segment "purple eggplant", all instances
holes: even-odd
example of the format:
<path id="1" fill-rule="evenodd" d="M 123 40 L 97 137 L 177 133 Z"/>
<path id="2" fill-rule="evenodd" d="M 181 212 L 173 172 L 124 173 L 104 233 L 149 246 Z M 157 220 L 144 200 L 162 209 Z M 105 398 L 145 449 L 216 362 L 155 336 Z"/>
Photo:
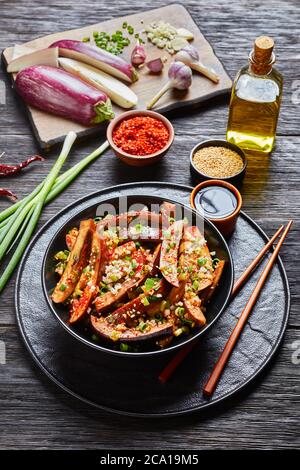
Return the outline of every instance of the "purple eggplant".
<path id="1" fill-rule="evenodd" d="M 133 66 L 122 58 L 108 52 L 102 49 L 77 40 L 59 40 L 50 45 L 49 47 L 59 47 L 59 56 L 75 59 L 93 66 L 115 77 L 131 83 L 137 80 L 138 78 L 137 72 Z"/>
<path id="2" fill-rule="evenodd" d="M 112 118 L 113 114 L 111 103 L 109 98 L 102 92 L 91 86 L 75 76 L 63 70 L 54 67 L 38 65 L 26 68 L 18 73 L 15 84 L 17 92 L 24 100 L 28 104 L 44 111 L 70 119 L 86 126 L 93 125 Z"/>

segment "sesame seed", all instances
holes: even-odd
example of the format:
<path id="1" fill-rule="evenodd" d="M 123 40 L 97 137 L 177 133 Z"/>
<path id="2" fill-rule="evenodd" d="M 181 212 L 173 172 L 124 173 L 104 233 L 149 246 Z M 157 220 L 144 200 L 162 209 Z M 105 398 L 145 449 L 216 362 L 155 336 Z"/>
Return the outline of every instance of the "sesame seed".
<path id="1" fill-rule="evenodd" d="M 207 176 L 217 178 L 223 178 L 232 176 L 240 172 L 243 167 L 243 160 L 238 153 L 226 147 L 218 146 L 211 146 L 207 147 L 203 147 L 196 151 L 193 157 L 193 163 L 198 170 Z"/>

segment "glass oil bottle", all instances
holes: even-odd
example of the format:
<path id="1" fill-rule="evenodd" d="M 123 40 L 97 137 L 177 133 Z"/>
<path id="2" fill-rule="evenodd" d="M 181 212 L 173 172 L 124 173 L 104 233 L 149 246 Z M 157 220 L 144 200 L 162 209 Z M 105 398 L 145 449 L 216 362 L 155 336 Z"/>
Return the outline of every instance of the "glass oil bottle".
<path id="1" fill-rule="evenodd" d="M 266 36 L 261 36 L 255 40 L 254 48 L 249 57 L 249 65 L 240 70 L 235 80 L 233 85 L 229 110 L 229 114 L 227 132 L 226 136 L 227 140 L 247 150 L 270 153 L 274 146 L 275 141 L 276 129 L 281 100 L 283 80 L 281 74 L 272 67 L 275 61 L 275 56 L 273 52 L 274 43 L 272 39 Z"/>

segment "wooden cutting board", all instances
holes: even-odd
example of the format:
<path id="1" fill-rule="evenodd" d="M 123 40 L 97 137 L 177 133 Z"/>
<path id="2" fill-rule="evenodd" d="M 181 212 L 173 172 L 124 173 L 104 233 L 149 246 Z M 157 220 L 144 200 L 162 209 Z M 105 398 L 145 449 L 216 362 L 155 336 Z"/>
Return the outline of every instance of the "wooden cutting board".
<path id="1" fill-rule="evenodd" d="M 187 92 L 169 91 L 165 94 L 153 109 L 163 113 L 184 106 L 193 105 L 230 91 L 232 83 L 221 63 L 214 53 L 212 48 L 199 29 L 186 9 L 182 5 L 174 4 L 165 7 L 99 23 L 81 28 L 52 34 L 23 44 L 33 49 L 42 49 L 47 47 L 55 41 L 62 39 L 71 39 L 82 40 L 83 37 L 92 36 L 93 31 L 104 31 L 111 33 L 121 28 L 124 21 L 133 26 L 136 31 L 140 31 L 150 22 L 163 20 L 178 28 L 183 27 L 191 31 L 194 35 L 194 39 L 191 43 L 196 47 L 204 64 L 214 69 L 220 77 L 220 82 L 216 84 L 194 72 L 192 86 Z M 28 111 L 33 130 L 41 148 L 46 149 L 57 143 L 61 142 L 70 130 L 75 131 L 79 137 L 98 133 L 99 125 L 88 128 L 68 120 L 28 107 Z M 147 60 L 164 55 L 169 57 L 163 71 L 160 75 L 153 75 L 143 68 L 139 72 L 140 79 L 130 86 L 137 95 L 139 100 L 137 108 L 145 109 L 147 103 L 167 80 L 167 72 L 169 63 L 174 59 L 166 52 L 157 48 L 146 40 Z M 3 50 L 3 57 L 6 65 L 12 60 L 13 46 Z M 124 49 L 123 57 L 129 60 L 134 43 L 134 37 L 129 47 Z M 113 104 L 115 115 L 122 113 L 123 109 Z"/>

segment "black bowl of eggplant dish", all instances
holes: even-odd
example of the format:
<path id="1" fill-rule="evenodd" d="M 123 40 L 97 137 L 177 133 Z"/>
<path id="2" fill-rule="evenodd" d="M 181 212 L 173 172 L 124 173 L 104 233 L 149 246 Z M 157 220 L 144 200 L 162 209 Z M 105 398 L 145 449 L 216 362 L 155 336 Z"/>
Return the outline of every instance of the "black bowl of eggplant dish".
<path id="1" fill-rule="evenodd" d="M 126 208 L 119 198 L 106 199 L 83 210 L 68 220 L 55 234 L 46 251 L 43 262 L 42 279 L 44 294 L 51 310 L 58 321 L 73 337 L 90 347 L 113 355 L 142 357 L 160 354 L 177 349 L 201 336 L 214 324 L 228 303 L 232 289 L 234 276 L 232 259 L 226 242 L 215 226 L 192 209 L 177 202 L 154 196 L 135 195 L 127 197 Z"/>

